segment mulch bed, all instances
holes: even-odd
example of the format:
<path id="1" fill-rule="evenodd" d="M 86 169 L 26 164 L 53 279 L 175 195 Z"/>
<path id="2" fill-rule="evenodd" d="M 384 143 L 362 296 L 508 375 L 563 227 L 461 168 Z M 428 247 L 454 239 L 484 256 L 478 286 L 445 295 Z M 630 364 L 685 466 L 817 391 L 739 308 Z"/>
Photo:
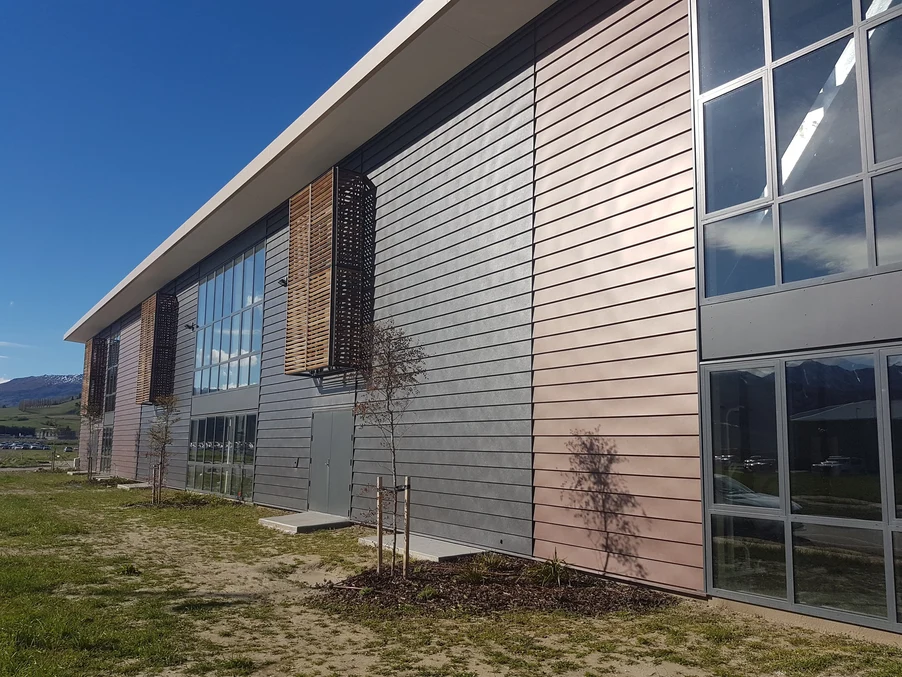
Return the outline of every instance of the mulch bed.
<path id="1" fill-rule="evenodd" d="M 620 611 L 644 612 L 673 605 L 677 602 L 673 596 L 636 585 L 618 583 L 602 577 L 567 568 L 561 584 L 547 581 L 548 565 L 514 558 L 492 555 L 489 559 L 473 558 L 443 563 L 414 563 L 408 579 L 403 578 L 398 570 L 393 578 L 386 573 L 378 575 L 373 568 L 334 584 L 324 586 L 325 603 L 397 609 L 401 607 L 486 613 L 505 611 L 565 611 L 581 615 L 594 616 Z"/>

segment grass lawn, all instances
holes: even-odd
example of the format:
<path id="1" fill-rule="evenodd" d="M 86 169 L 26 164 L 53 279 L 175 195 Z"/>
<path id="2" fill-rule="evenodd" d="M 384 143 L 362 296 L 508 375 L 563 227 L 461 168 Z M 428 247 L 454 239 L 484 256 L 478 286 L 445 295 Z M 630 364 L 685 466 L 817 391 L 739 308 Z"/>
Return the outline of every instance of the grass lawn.
<path id="1" fill-rule="evenodd" d="M 50 444 L 52 451 L 34 450 L 6 450 L 0 449 L 0 468 L 17 468 L 36 467 L 50 463 L 50 454 L 55 451 L 58 463 L 70 463 L 78 454 L 74 452 L 67 453 L 62 451 L 67 446 L 72 446 L 72 443 L 68 444 Z"/>
<path id="2" fill-rule="evenodd" d="M 885 677 L 902 675 L 902 650 L 770 624 L 689 601 L 657 611 L 586 618 L 562 613 L 526 612 L 480 615 L 448 609 L 437 613 L 415 608 L 379 609 L 368 605 L 328 604 L 314 584 L 340 579 L 373 563 L 374 552 L 357 546 L 358 528 L 291 537 L 257 527 L 257 518 L 275 512 L 173 491 L 164 507 L 149 507 L 147 492 L 127 492 L 60 473 L 0 473 L 0 676 L 181 675 L 273 675 L 333 677 L 339 675 L 401 675 L 434 677 L 558 675 L 592 677 L 599 675 L 825 676 L 854 675 Z"/>
<path id="3" fill-rule="evenodd" d="M 76 399 L 52 406 L 36 408 L 30 408 L 26 411 L 22 411 L 16 407 L 0 407 L 0 425 L 41 428 L 46 427 L 57 427 L 68 426 L 77 433 L 81 424 L 79 412 L 80 408 L 80 400 Z"/>

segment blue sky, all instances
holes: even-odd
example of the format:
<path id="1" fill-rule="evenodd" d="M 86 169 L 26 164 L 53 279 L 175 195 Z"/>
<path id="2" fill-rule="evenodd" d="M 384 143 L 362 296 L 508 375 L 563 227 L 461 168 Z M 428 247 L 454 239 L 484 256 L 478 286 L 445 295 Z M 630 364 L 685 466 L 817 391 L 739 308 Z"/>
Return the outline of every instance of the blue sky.
<path id="1" fill-rule="evenodd" d="M 30 0 L 0 2 L 0 101 L 0 380 L 30 375 L 81 373 L 84 348 L 61 340 L 65 331 L 166 237 L 231 178 L 415 6 L 416 0 L 345 0 L 341 3 L 273 0 L 160 0 L 153 2 Z"/>

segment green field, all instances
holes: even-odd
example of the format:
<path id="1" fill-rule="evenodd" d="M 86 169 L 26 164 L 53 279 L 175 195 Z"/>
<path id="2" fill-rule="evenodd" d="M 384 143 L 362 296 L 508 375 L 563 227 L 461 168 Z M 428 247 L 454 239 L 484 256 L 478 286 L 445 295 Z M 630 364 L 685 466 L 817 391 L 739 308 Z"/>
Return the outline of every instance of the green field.
<path id="1" fill-rule="evenodd" d="M 0 407 L 0 425 L 19 426 L 40 428 L 69 426 L 77 433 L 80 427 L 80 401 L 78 399 L 47 407 L 33 408 L 23 411 L 14 406 Z"/>

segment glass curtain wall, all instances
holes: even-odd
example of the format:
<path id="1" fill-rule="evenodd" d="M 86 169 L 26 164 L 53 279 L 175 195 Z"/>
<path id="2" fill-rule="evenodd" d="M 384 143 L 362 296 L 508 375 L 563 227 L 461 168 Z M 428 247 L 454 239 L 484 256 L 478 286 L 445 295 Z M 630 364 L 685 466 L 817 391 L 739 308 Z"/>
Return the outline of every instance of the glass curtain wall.
<path id="1" fill-rule="evenodd" d="M 902 607 L 899 603 L 902 580 L 902 348 L 898 347 L 790 356 L 702 367 L 705 486 L 708 526 L 708 586 L 714 594 L 886 629 L 902 630 Z"/>
<path id="2" fill-rule="evenodd" d="M 902 104 L 902 1 L 888 0 L 694 0 L 694 81 L 698 159 L 698 212 L 701 223 L 703 297 L 717 300 L 812 284 L 825 278 L 837 279 L 902 268 L 902 130 L 899 126 Z"/>
<path id="3" fill-rule="evenodd" d="M 192 419 L 190 431 L 186 488 L 199 491 L 214 493 L 242 500 L 251 500 L 253 493 L 255 449 L 256 441 L 256 414 L 238 414 Z"/>
<path id="4" fill-rule="evenodd" d="M 112 447 L 113 437 L 113 426 L 105 426 L 102 432 L 102 440 L 100 448 L 99 473 L 107 473 L 111 472 Z"/>
<path id="5" fill-rule="evenodd" d="M 251 248 L 204 278 L 199 282 L 194 389 L 194 395 L 234 389 L 258 384 L 260 380 L 260 356 L 262 348 L 263 305 L 265 272 L 265 244 L 261 244 Z"/>

